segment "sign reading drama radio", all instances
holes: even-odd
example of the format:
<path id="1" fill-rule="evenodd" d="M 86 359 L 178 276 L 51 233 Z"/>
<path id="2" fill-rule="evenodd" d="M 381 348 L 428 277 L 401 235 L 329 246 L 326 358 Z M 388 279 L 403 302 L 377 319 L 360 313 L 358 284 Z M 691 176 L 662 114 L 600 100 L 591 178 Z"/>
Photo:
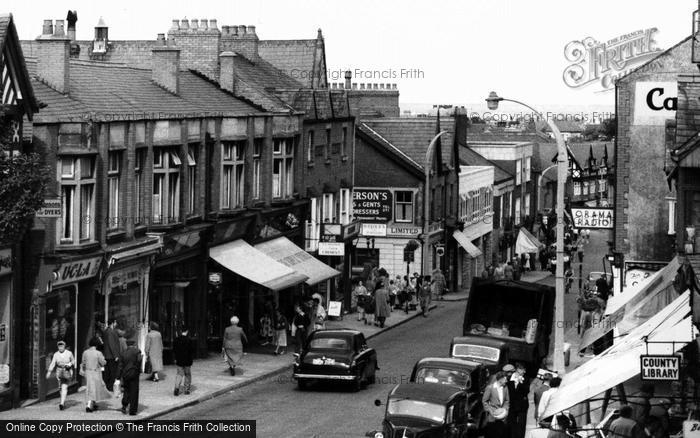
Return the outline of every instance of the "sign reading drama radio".
<path id="1" fill-rule="evenodd" d="M 575 228 L 588 228 L 611 229 L 613 228 L 613 208 L 572 208 L 572 216 Z"/>
<path id="2" fill-rule="evenodd" d="M 353 212 L 355 219 L 366 221 L 377 221 L 386 222 L 392 220 L 392 194 L 390 190 L 372 189 L 354 189 L 353 194 Z"/>
<path id="3" fill-rule="evenodd" d="M 344 243 L 340 242 L 319 242 L 318 247 L 318 254 L 325 256 L 344 256 Z"/>
<path id="4" fill-rule="evenodd" d="M 641 380 L 659 380 L 676 381 L 680 380 L 679 376 L 680 368 L 680 356 L 676 355 L 640 355 L 641 365 Z"/>
<path id="5" fill-rule="evenodd" d="M 81 281 L 95 276 L 100 267 L 102 257 L 95 257 L 93 258 L 65 263 L 59 266 L 54 272 L 54 280 L 51 285 L 54 287 L 70 283 Z"/>

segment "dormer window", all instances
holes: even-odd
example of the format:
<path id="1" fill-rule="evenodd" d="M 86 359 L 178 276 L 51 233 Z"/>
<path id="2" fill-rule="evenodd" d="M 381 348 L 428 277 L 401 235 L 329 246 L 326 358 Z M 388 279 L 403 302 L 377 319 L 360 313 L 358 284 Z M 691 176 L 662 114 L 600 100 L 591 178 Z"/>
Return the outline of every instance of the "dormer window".
<path id="1" fill-rule="evenodd" d="M 93 43 L 93 54 L 103 54 L 107 52 L 108 44 L 108 28 L 104 22 L 101 17 L 95 29 L 95 37 Z"/>

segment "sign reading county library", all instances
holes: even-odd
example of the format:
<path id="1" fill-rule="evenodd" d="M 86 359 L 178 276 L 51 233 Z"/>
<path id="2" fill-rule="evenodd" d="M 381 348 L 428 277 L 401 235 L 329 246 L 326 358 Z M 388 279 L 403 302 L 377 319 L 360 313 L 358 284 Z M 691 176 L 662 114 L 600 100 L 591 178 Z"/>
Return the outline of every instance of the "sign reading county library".
<path id="1" fill-rule="evenodd" d="M 674 355 L 640 355 L 641 365 L 641 380 L 657 380 L 676 381 L 680 380 L 679 376 L 680 368 L 680 356 Z"/>
<path id="2" fill-rule="evenodd" d="M 356 220 L 366 221 L 389 222 L 392 218 L 392 194 L 390 190 L 376 189 L 354 189 L 353 194 L 353 213 Z"/>
<path id="3" fill-rule="evenodd" d="M 613 228 L 613 208 L 572 208 L 572 216 L 574 228 L 588 228 L 611 229 Z"/>

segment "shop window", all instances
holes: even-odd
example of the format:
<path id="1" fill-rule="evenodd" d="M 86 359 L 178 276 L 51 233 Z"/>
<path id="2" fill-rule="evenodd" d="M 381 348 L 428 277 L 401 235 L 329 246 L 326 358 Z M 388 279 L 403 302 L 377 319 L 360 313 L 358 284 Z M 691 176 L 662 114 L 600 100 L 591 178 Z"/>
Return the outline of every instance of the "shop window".
<path id="1" fill-rule="evenodd" d="M 261 199 L 261 161 L 263 146 L 263 139 L 254 139 L 253 162 L 253 199 Z"/>
<path id="2" fill-rule="evenodd" d="M 179 222 L 180 177 L 180 170 L 182 163 L 175 149 L 164 148 L 154 149 L 153 192 L 153 220 L 154 224 L 167 224 Z M 158 167 L 155 163 L 159 163 Z"/>
<path id="3" fill-rule="evenodd" d="M 64 245 L 77 244 L 94 240 L 94 225 L 96 221 L 94 215 L 94 189 L 95 185 L 94 166 L 94 157 L 60 157 L 59 162 L 59 167 L 61 190 L 62 214 L 59 220 L 60 227 L 59 244 Z"/>
<path id="4" fill-rule="evenodd" d="M 77 333 L 77 309 L 76 305 L 77 295 L 77 286 L 74 284 L 69 286 L 55 290 L 46 295 L 45 308 L 45 314 L 44 339 L 46 369 L 48 369 L 55 351 L 57 351 L 57 341 L 65 341 L 67 349 L 77 356 L 77 345 L 76 341 Z M 53 376 L 45 380 L 48 393 L 58 390 L 58 384 L 56 379 Z M 80 358 L 76 356 L 76 362 L 79 362 Z M 40 379 L 46 376 L 39 376 Z"/>
<path id="5" fill-rule="evenodd" d="M 244 159 L 245 141 L 237 142 L 224 142 L 222 146 L 223 147 L 222 176 L 222 190 L 221 209 L 227 209 L 238 208 L 244 206 L 244 184 L 245 164 Z"/>
<path id="6" fill-rule="evenodd" d="M 119 219 L 120 195 L 121 163 L 122 154 L 121 151 L 110 151 L 108 154 L 108 167 L 107 171 L 108 177 L 108 228 L 113 229 L 118 228 L 121 222 Z"/>
<path id="7" fill-rule="evenodd" d="M 108 282 L 109 294 L 107 298 L 107 321 L 117 320 L 117 328 L 125 331 L 127 339 L 137 339 L 141 328 L 142 315 L 141 300 L 142 290 L 139 282 L 133 282 L 127 283 L 125 278 L 113 276 Z"/>
<path id="8" fill-rule="evenodd" d="M 197 154 L 197 145 L 189 145 L 187 154 L 188 190 L 188 205 L 187 212 L 191 215 L 196 212 L 197 188 L 197 170 L 196 166 Z"/>
<path id="9" fill-rule="evenodd" d="M 287 138 L 274 140 L 273 147 L 273 198 L 287 198 L 291 197 L 293 193 L 294 179 L 293 165 L 294 159 L 294 142 L 293 138 Z"/>

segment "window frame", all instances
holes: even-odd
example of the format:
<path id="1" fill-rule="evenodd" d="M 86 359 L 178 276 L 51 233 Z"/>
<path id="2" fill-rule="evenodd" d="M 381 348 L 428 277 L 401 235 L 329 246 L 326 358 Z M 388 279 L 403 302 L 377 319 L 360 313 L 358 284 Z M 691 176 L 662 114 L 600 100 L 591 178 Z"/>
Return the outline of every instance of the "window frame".
<path id="1" fill-rule="evenodd" d="M 195 215 L 197 211 L 197 170 L 198 148 L 198 144 L 189 144 L 187 147 L 187 190 L 188 196 L 187 215 Z"/>
<path id="2" fill-rule="evenodd" d="M 520 185 L 521 184 L 523 179 L 522 170 L 523 160 L 521 159 L 517 159 L 516 162 L 516 179 L 515 183 L 516 185 Z"/>
<path id="3" fill-rule="evenodd" d="M 151 218 L 154 225 L 168 225 L 180 222 L 180 199 L 182 163 L 178 153 L 178 147 L 157 147 L 153 149 L 153 159 L 154 165 L 152 179 L 152 188 L 151 192 L 152 200 L 152 205 Z M 156 194 L 155 191 L 160 179 L 160 193 Z M 158 157 L 161 167 L 155 167 L 156 157 Z M 156 211 L 156 205 L 160 213 L 157 218 Z M 159 200 L 154 199 L 157 195 Z"/>
<path id="4" fill-rule="evenodd" d="M 136 148 L 134 152 L 134 184 L 135 206 L 135 224 L 141 224 L 144 217 L 144 204 L 143 200 L 144 192 L 144 187 L 143 183 L 145 162 L 148 150 L 145 148 Z"/>
<path id="5" fill-rule="evenodd" d="M 294 154 L 297 146 L 294 137 L 286 137 L 273 140 L 272 184 L 272 195 L 273 199 L 288 199 L 292 197 L 294 193 Z"/>
<path id="6" fill-rule="evenodd" d="M 226 141 L 221 143 L 222 147 L 221 178 L 220 207 L 223 210 L 230 210 L 245 207 L 245 155 L 246 141 Z"/>
<path id="7" fill-rule="evenodd" d="M 61 205 L 62 215 L 59 219 L 58 227 L 61 231 L 56 234 L 57 245 L 61 246 L 76 245 L 95 241 L 95 218 L 92 214 L 95 210 L 95 189 L 97 181 L 95 176 L 96 156 L 61 156 L 57 162 L 57 170 L 61 195 Z M 64 164 L 67 160 L 71 160 L 71 176 L 63 173 Z M 71 194 L 70 204 L 66 204 L 66 197 L 64 193 L 67 189 Z M 86 203 L 85 189 L 89 190 L 88 198 Z M 68 237 L 65 236 L 68 229 Z"/>
<path id="8" fill-rule="evenodd" d="M 415 219 L 415 194 L 413 190 L 394 190 L 394 222 L 399 223 L 413 223 Z M 399 195 L 404 195 L 409 193 L 410 197 L 410 201 L 406 202 L 405 200 L 399 201 Z M 399 218 L 399 213 L 401 210 L 403 214 L 403 218 Z M 406 220 L 406 212 L 411 217 Z"/>
<path id="9" fill-rule="evenodd" d="M 121 192 L 120 189 L 121 182 L 122 158 L 123 156 L 121 151 L 108 151 L 108 157 L 107 174 L 108 178 L 107 193 L 108 214 L 107 227 L 107 231 L 112 231 L 120 228 L 121 221 L 119 220 Z"/>

